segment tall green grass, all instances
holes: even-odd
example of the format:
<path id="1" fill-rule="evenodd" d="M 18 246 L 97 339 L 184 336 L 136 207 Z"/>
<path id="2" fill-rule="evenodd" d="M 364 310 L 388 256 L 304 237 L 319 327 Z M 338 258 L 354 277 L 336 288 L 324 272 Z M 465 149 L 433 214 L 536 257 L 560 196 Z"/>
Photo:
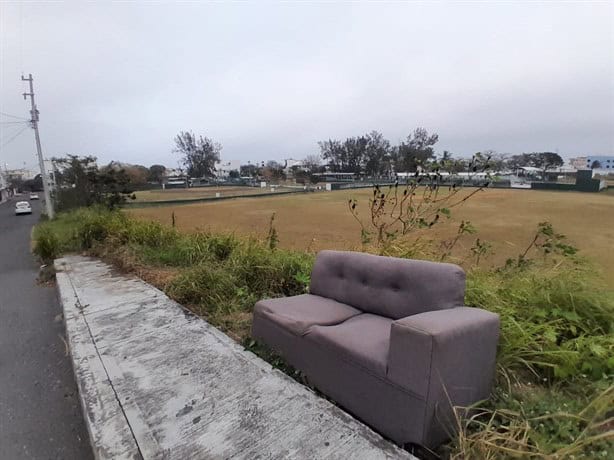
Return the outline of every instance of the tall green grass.
<path id="1" fill-rule="evenodd" d="M 572 260 L 565 260 L 556 265 L 543 265 L 486 271 L 478 270 L 470 272 L 467 281 L 466 304 L 497 312 L 501 318 L 501 335 L 498 365 L 507 371 L 524 369 L 541 379 L 563 379 L 580 375 L 595 380 L 614 374 L 614 291 L 609 291 L 600 285 L 589 265 Z"/>
<path id="2" fill-rule="evenodd" d="M 614 291 L 601 283 L 590 264 L 574 256 L 509 265 L 498 269 L 471 269 L 467 275 L 466 304 L 499 313 L 501 320 L 497 385 L 492 398 L 478 415 L 459 422 L 460 434 L 447 454 L 457 458 L 499 458 L 507 456 L 541 457 L 567 453 L 586 458 L 613 454 L 611 422 L 603 401 L 612 401 L 612 385 L 614 370 Z M 267 240 L 243 239 L 230 234 L 196 233 L 187 235 L 159 223 L 136 221 L 117 211 L 91 208 L 60 214 L 57 219 L 40 223 L 34 233 L 36 253 L 47 262 L 65 252 L 75 251 L 114 256 L 115 262 L 128 254 L 144 267 L 172 271 L 174 276 L 159 286 L 171 296 L 239 340 L 248 341 L 253 306 L 260 298 L 290 296 L 306 292 L 314 259 L 312 254 L 278 249 Z M 408 257 L 424 252 L 422 247 L 394 249 L 391 245 L 385 254 Z M 596 407 L 591 401 L 599 401 L 600 410 L 589 411 L 583 407 Z"/>

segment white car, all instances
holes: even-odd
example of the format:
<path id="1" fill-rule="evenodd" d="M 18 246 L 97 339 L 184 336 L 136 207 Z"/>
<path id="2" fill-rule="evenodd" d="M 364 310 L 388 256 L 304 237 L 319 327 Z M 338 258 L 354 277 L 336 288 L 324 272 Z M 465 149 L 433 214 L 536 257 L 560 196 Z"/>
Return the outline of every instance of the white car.
<path id="1" fill-rule="evenodd" d="M 31 193 L 30 196 L 30 200 L 37 200 L 39 199 L 39 195 L 36 193 Z"/>
<path id="2" fill-rule="evenodd" d="M 32 209 L 30 205 L 27 201 L 20 201 L 16 203 L 15 208 L 15 215 L 28 214 L 32 214 Z"/>

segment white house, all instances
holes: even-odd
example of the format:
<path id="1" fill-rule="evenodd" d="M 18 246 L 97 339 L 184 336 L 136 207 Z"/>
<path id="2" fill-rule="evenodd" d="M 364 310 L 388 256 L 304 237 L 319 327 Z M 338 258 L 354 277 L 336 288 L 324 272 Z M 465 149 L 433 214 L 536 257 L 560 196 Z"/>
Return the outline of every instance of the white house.
<path id="1" fill-rule="evenodd" d="M 28 169 L 24 168 L 19 169 L 7 170 L 6 169 L 5 174 L 7 178 L 11 178 L 18 179 L 24 181 L 34 179 L 36 173 Z"/>
<path id="2" fill-rule="evenodd" d="M 215 173 L 216 177 L 220 179 L 227 178 L 230 174 L 231 171 L 237 171 L 239 174 L 241 163 L 239 160 L 223 160 L 215 163 Z"/>
<path id="3" fill-rule="evenodd" d="M 287 174 L 293 167 L 305 168 L 304 167 L 304 161 L 302 160 L 298 160 L 290 158 L 284 160 L 284 168 Z"/>
<path id="4" fill-rule="evenodd" d="M 185 174 L 184 173 L 181 169 L 177 168 L 166 168 L 163 174 L 164 177 L 177 177 L 182 176 Z"/>

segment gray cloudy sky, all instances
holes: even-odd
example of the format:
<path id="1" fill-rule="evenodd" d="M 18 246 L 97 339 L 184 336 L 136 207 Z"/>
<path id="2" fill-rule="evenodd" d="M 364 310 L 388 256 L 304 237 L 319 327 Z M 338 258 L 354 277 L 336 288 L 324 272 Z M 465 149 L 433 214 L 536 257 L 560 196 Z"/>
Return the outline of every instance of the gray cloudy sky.
<path id="1" fill-rule="evenodd" d="M 164 3 L 19 3 L 0 0 L 1 53 L 0 112 L 28 117 L 20 76 L 22 72 L 34 74 L 44 155 L 96 154 L 102 163 L 115 160 L 145 164 L 177 165 L 172 139 L 179 130 L 190 129 L 223 143 L 222 158 L 258 161 L 267 159 L 300 158 L 317 151 L 317 140 L 357 135 L 376 128 L 395 144 L 418 125 L 440 134 L 439 151 L 446 149 L 463 156 L 484 149 L 511 152 L 557 150 L 565 157 L 582 154 L 614 154 L 614 2 L 540 3 L 533 2 L 477 3 Z M 33 132 L 27 129 L 11 141 L 21 127 L 1 114 L 0 163 L 15 167 L 35 164 Z"/>

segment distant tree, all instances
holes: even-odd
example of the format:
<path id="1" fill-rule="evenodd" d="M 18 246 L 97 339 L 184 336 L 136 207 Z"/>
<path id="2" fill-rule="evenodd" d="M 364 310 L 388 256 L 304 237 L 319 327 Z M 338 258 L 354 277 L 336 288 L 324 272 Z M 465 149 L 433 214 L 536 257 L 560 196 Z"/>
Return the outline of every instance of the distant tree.
<path id="1" fill-rule="evenodd" d="M 601 163 L 597 160 L 594 160 L 591 165 L 591 169 L 601 169 L 602 167 Z"/>
<path id="2" fill-rule="evenodd" d="M 258 174 L 258 168 L 256 165 L 252 164 L 249 164 L 245 165 L 241 165 L 240 168 L 240 175 L 246 177 L 256 177 Z"/>
<path id="3" fill-rule="evenodd" d="M 470 160 L 464 159 L 452 159 L 447 162 L 444 166 L 445 170 L 453 174 L 461 172 L 468 172 L 469 167 L 470 163 Z"/>
<path id="4" fill-rule="evenodd" d="M 178 153 L 182 155 L 181 160 L 186 169 L 187 173 L 190 177 L 213 177 L 215 170 L 215 163 L 219 161 L 222 148 L 221 144 L 215 142 L 209 138 L 201 136 L 196 137 L 193 132 L 181 131 L 175 138 L 175 147 L 174 152 Z"/>
<path id="5" fill-rule="evenodd" d="M 132 165 L 124 168 L 125 174 L 128 176 L 130 183 L 137 186 L 146 184 L 149 174 L 149 169 L 143 166 L 139 165 Z"/>
<path id="6" fill-rule="evenodd" d="M 483 151 L 477 152 L 473 155 L 473 159 L 481 164 L 492 173 L 497 173 L 509 169 L 515 169 L 522 166 L 528 166 L 530 163 L 530 158 L 526 154 L 508 158 L 508 155 L 496 152 L 495 150 L 489 149 Z"/>
<path id="7" fill-rule="evenodd" d="M 321 157 L 326 161 L 329 168 L 332 172 L 364 173 L 368 176 L 375 177 L 391 175 L 393 163 L 396 171 L 415 171 L 418 166 L 425 165 L 435 157 L 433 145 L 438 141 L 438 134 L 429 134 L 424 128 L 417 128 L 398 147 L 394 147 L 377 131 L 373 131 L 367 134 L 348 138 L 344 141 L 330 139 L 319 143 Z M 444 156 L 449 155 L 448 151 Z"/>
<path id="8" fill-rule="evenodd" d="M 262 176 L 268 181 L 280 181 L 286 179 L 286 175 L 284 171 L 283 165 L 273 160 L 266 162 L 266 166 L 259 171 Z"/>
<path id="9" fill-rule="evenodd" d="M 23 189 L 25 181 L 20 177 L 16 176 L 9 176 L 8 181 L 9 187 L 16 190 L 20 193 Z"/>
<path id="10" fill-rule="evenodd" d="M 382 134 L 376 131 L 360 136 L 346 138 L 344 142 L 337 140 L 331 140 L 319 142 L 321 157 L 326 160 L 329 168 L 332 172 L 364 173 L 369 176 L 380 176 L 390 173 L 390 162 L 392 149 L 389 141 L 384 138 Z"/>
<path id="11" fill-rule="evenodd" d="M 450 152 L 446 150 L 444 150 L 440 159 L 441 162 L 451 161 L 453 158 L 453 154 Z"/>
<path id="12" fill-rule="evenodd" d="M 166 170 L 166 166 L 156 164 L 149 167 L 147 179 L 150 182 L 162 183 L 163 181 Z"/>
<path id="13" fill-rule="evenodd" d="M 268 160 L 265 167 L 276 170 L 283 169 L 283 165 L 278 162 L 274 160 Z"/>
<path id="14" fill-rule="evenodd" d="M 30 179 L 23 182 L 23 188 L 24 190 L 35 191 L 42 191 L 43 189 L 43 183 L 41 174 L 37 174 L 33 179 Z"/>
<path id="15" fill-rule="evenodd" d="M 493 172 L 498 172 L 503 171 L 507 168 L 507 163 L 508 155 L 501 153 L 499 153 L 493 150 L 488 150 L 484 153 L 488 153 L 491 157 L 489 163 L 491 168 Z"/>
<path id="16" fill-rule="evenodd" d="M 382 134 L 377 131 L 373 131 L 364 137 L 367 141 L 364 153 L 364 171 L 367 176 L 374 177 L 379 177 L 391 174 L 391 156 L 392 150 L 390 142 L 384 138 Z"/>
<path id="17" fill-rule="evenodd" d="M 560 167 L 564 165 L 564 160 L 557 153 L 551 152 L 537 152 L 529 154 L 530 160 L 530 165 L 537 168 L 541 169 L 544 178 L 547 170 L 553 168 Z"/>
<path id="18" fill-rule="evenodd" d="M 310 154 L 312 155 L 307 155 L 303 161 L 303 165 L 306 170 L 312 173 L 316 172 L 320 169 L 321 165 L 321 159 L 320 155 L 314 154 Z"/>
<path id="19" fill-rule="evenodd" d="M 456 160 L 454 158 L 452 153 L 444 149 L 441 156 L 437 161 L 438 166 L 444 171 L 449 172 L 454 172 L 453 169 L 455 169 L 456 164 Z"/>
<path id="20" fill-rule="evenodd" d="M 292 167 L 294 168 L 291 168 L 294 178 L 297 184 L 305 184 L 308 180 L 309 182 L 309 177 L 310 173 L 309 172 L 297 167 Z"/>
<path id="21" fill-rule="evenodd" d="M 57 188 L 54 194 L 56 205 L 58 211 L 98 204 L 104 205 L 112 209 L 123 203 L 132 193 L 129 177 L 123 169 L 110 168 L 106 167 L 100 171 L 96 165 L 96 158 L 91 156 L 80 157 L 75 155 L 69 155 L 63 158 L 53 158 L 56 171 L 55 177 Z"/>
<path id="22" fill-rule="evenodd" d="M 438 134 L 429 134 L 427 130 L 423 128 L 416 128 L 413 133 L 409 134 L 406 140 L 399 145 L 395 152 L 394 162 L 396 171 L 403 171 L 407 172 L 416 171 L 418 167 L 424 167 L 431 160 L 435 157 L 433 146 L 438 142 Z"/>
<path id="23" fill-rule="evenodd" d="M 346 168 L 343 172 L 350 172 L 355 174 L 359 174 L 364 171 L 364 167 L 366 156 L 367 147 L 369 142 L 368 136 L 359 136 L 346 139 L 343 144 L 345 152 Z"/>
<path id="24" fill-rule="evenodd" d="M 51 159 L 55 168 L 55 176 L 56 184 L 61 188 L 81 188 L 85 189 L 85 183 L 98 172 L 98 168 L 96 164 L 96 157 L 92 156 L 86 156 L 68 155 L 65 157 Z"/>
<path id="25" fill-rule="evenodd" d="M 230 172 L 229 170 L 229 178 L 233 179 L 237 179 L 241 176 L 240 175 L 239 171 L 235 170 L 231 170 Z"/>
<path id="26" fill-rule="evenodd" d="M 344 145 L 338 140 L 329 139 L 328 141 L 324 141 L 318 142 L 322 158 L 327 161 L 328 166 L 332 172 L 348 172 L 348 164 L 346 151 Z"/>
<path id="27" fill-rule="evenodd" d="M 524 152 L 523 154 L 511 156 L 506 162 L 507 167 L 512 170 L 515 170 L 522 167 L 530 166 L 532 161 L 531 155 Z"/>

